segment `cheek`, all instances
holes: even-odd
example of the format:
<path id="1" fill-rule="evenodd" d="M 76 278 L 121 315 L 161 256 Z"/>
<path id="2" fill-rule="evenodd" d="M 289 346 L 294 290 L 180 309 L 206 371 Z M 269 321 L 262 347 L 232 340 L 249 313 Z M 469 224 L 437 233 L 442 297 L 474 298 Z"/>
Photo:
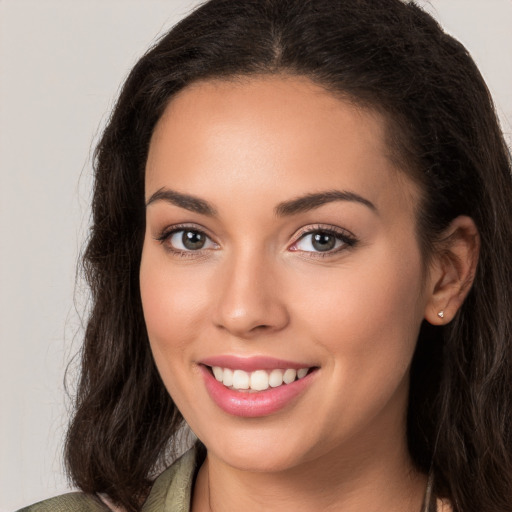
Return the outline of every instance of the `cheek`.
<path id="1" fill-rule="evenodd" d="M 408 373 L 422 319 L 421 298 L 421 270 L 419 254 L 392 258 L 386 250 L 378 259 L 376 252 L 372 251 L 371 263 L 363 259 L 339 269 L 336 276 L 334 272 L 313 275 L 306 282 L 309 300 L 298 301 L 294 317 L 300 322 L 299 331 L 308 333 L 309 338 L 324 355 L 324 370 L 333 391 L 320 397 L 317 405 L 320 410 L 338 412 L 331 416 L 330 428 L 333 433 L 356 427 L 361 428 L 374 421 L 376 417 L 389 411 L 397 413 L 388 421 L 397 428 L 396 417 L 401 419 L 408 388 Z"/>
<path id="2" fill-rule="evenodd" d="M 203 277 L 197 269 L 185 263 L 178 271 L 172 271 L 173 266 L 169 264 L 168 257 L 162 249 L 146 248 L 143 249 L 140 273 L 140 289 L 145 321 L 151 345 L 158 366 L 160 358 L 171 353 L 175 356 L 187 350 L 190 345 L 189 341 L 201 330 L 204 317 L 205 290 Z M 168 359 L 171 363 L 176 357 Z"/>
<path id="3" fill-rule="evenodd" d="M 371 368 L 391 373 L 404 374 L 410 364 L 423 316 L 421 259 L 419 251 L 413 250 L 406 254 L 396 254 L 392 247 L 375 248 L 358 258 L 354 257 L 347 265 L 308 277 L 303 281 L 305 293 L 295 293 L 302 298 L 295 305 L 296 311 L 294 317 L 300 320 L 302 330 L 309 331 L 312 337 L 338 360 L 342 359 L 347 372 L 356 375 L 358 371 L 366 371 Z"/>
<path id="4" fill-rule="evenodd" d="M 200 333 L 204 330 L 204 305 L 206 300 L 204 282 L 204 276 L 185 263 L 181 268 L 177 269 L 170 265 L 168 255 L 158 247 L 143 248 L 140 272 L 140 287 L 144 316 L 153 358 L 167 390 L 182 412 L 187 410 L 187 404 L 194 403 L 194 399 L 200 379 L 190 379 L 190 371 L 198 372 L 193 363 L 195 346 L 191 341 L 200 337 Z"/>

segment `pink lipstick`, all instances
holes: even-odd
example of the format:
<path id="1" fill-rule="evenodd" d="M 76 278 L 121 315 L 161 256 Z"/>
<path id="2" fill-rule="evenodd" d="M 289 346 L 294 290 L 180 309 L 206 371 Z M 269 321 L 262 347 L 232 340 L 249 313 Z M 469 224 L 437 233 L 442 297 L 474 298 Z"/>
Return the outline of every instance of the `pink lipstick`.
<path id="1" fill-rule="evenodd" d="M 200 362 L 199 367 L 208 393 L 215 404 L 228 414 L 241 417 L 260 417 L 276 413 L 290 404 L 294 399 L 307 390 L 314 380 L 318 367 L 305 363 L 299 363 L 266 357 L 259 357 L 242 358 L 234 356 L 218 356 L 205 359 Z"/>

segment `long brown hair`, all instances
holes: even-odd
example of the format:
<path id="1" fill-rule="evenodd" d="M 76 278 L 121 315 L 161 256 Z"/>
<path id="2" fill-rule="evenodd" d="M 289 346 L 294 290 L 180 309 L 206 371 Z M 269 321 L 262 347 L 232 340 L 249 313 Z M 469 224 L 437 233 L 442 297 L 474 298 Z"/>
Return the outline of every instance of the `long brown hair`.
<path id="1" fill-rule="evenodd" d="M 412 365 L 408 420 L 408 440 L 411 457 L 422 472 L 434 471 L 437 494 L 451 499 L 456 512 L 503 512 L 512 510 L 512 339 L 512 187 L 510 155 L 504 142 L 487 87 L 465 48 L 442 30 L 434 20 L 413 3 L 394 0 L 210 0 L 179 23 L 139 60 L 127 79 L 96 151 L 92 227 L 82 266 L 92 291 L 92 306 L 82 351 L 82 371 L 76 398 L 76 411 L 67 436 L 66 455 L 69 472 L 75 484 L 87 492 L 104 492 L 131 511 L 137 511 L 151 483 L 152 472 L 164 462 L 183 420 L 161 381 L 151 355 L 142 313 L 139 285 L 139 269 L 145 224 L 144 197 L 144 169 L 152 130 L 174 94 L 194 81 L 243 75 L 284 73 L 308 77 L 328 90 L 383 113 L 388 121 L 388 140 L 399 167 L 421 185 L 424 199 L 418 207 L 418 233 L 426 261 L 440 234 L 453 218 L 462 214 L 472 217 L 479 229 L 482 246 L 474 286 L 454 320 L 443 328 L 423 324 Z"/>

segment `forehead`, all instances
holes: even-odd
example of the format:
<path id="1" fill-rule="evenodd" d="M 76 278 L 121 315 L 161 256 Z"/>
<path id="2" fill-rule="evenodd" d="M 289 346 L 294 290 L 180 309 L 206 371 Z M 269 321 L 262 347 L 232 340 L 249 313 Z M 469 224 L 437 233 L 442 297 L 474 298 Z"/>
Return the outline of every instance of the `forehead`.
<path id="1" fill-rule="evenodd" d="M 370 201 L 378 203 L 391 193 L 413 192 L 414 187 L 394 166 L 385 141 L 386 121 L 381 115 L 334 95 L 306 78 L 286 76 L 260 76 L 235 80 L 216 80 L 199 82 L 185 88 L 171 100 L 155 129 L 151 142 L 146 171 L 146 196 L 165 186 L 200 195 L 217 195 L 221 202 L 235 195 L 250 198 L 257 194 L 279 201 L 282 197 L 341 187 L 370 197 Z"/>

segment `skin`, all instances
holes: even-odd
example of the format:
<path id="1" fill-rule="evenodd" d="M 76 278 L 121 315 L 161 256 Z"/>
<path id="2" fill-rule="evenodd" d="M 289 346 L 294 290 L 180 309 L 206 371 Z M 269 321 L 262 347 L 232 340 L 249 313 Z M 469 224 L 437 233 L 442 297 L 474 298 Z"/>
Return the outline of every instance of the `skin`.
<path id="1" fill-rule="evenodd" d="M 427 478 L 414 469 L 406 447 L 405 424 L 410 364 L 422 320 L 438 323 L 450 321 L 467 293 L 476 261 L 478 237 L 471 219 L 460 217 L 450 226 L 451 242 L 425 272 L 416 234 L 416 208 L 420 194 L 415 184 L 393 165 L 385 144 L 385 121 L 378 114 L 359 108 L 328 93 L 304 77 L 268 76 L 232 81 L 208 81 L 189 86 L 172 99 L 156 128 L 151 142 L 146 171 L 146 201 L 163 188 L 198 197 L 214 207 L 216 216 L 194 212 L 160 198 L 147 205 L 147 224 L 140 273 L 142 301 L 152 352 L 166 387 L 193 431 L 206 445 L 209 455 L 198 473 L 192 504 L 193 511 L 283 510 L 306 511 L 420 511 Z M 209 397 L 198 368 L 199 360 L 224 353 L 245 357 L 261 355 L 306 363 L 319 369 L 307 390 L 277 413 L 257 418 L 241 418 L 224 413 Z M 354 192 L 375 206 L 339 199 L 300 213 L 277 217 L 275 205 L 310 193 L 335 190 Z M 329 254 L 317 252 L 302 228 L 317 230 L 332 227 L 358 240 L 351 246 L 338 241 L 340 249 Z M 180 255 L 172 252 L 181 235 L 158 241 L 172 227 L 184 224 L 209 236 L 205 248 Z"/>

